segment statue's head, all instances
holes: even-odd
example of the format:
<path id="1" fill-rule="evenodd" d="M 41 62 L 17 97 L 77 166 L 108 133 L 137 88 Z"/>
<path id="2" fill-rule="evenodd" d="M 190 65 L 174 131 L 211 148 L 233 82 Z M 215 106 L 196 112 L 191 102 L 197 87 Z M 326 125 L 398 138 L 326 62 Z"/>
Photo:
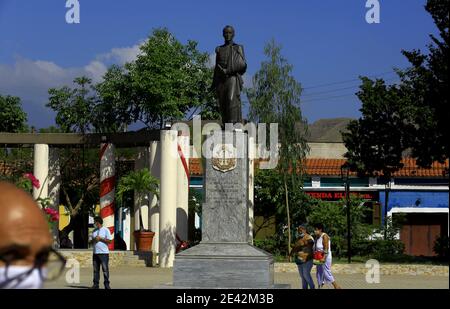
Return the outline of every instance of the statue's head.
<path id="1" fill-rule="evenodd" d="M 228 25 L 224 27 L 223 32 L 223 36 L 225 40 L 225 42 L 231 42 L 233 40 L 235 33 L 235 31 L 233 27 L 229 25 Z"/>

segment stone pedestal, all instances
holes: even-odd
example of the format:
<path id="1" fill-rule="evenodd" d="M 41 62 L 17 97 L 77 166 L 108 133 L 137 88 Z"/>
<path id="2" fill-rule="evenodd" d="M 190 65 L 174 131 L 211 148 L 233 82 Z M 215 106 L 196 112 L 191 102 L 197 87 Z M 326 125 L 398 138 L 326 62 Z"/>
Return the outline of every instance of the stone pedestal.
<path id="1" fill-rule="evenodd" d="M 213 158 L 206 158 L 204 187 L 205 191 L 205 202 L 202 209 L 202 242 L 198 245 L 181 252 L 176 255 L 174 264 L 173 287 L 202 288 L 274 288 L 273 259 L 271 255 L 253 246 L 248 243 L 249 228 L 248 207 L 248 171 L 247 134 L 240 132 L 221 132 L 208 137 L 206 144 L 209 150 L 213 150 Z M 228 136 L 224 138 L 225 134 L 232 134 L 232 138 Z"/>

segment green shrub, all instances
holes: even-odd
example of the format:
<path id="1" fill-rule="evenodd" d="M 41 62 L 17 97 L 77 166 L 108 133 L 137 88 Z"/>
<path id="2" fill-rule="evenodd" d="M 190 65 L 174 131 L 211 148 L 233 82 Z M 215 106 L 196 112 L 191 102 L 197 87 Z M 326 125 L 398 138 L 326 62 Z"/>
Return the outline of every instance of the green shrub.
<path id="1" fill-rule="evenodd" d="M 399 240 L 375 240 L 373 244 L 372 253 L 372 257 L 380 261 L 389 261 L 394 260 L 400 256 L 404 256 L 403 255 L 405 248 L 404 243 Z"/>
<path id="2" fill-rule="evenodd" d="M 321 223 L 324 225 L 324 230 L 331 238 L 332 255 L 338 258 L 346 256 L 348 251 L 347 234 L 347 215 L 346 210 L 347 205 L 345 199 L 338 202 L 317 201 L 317 205 L 314 206 L 307 218 L 310 225 Z M 354 244 L 367 238 L 373 233 L 373 226 L 364 223 L 365 218 L 370 209 L 364 205 L 361 199 L 352 197 L 350 201 L 351 218 L 350 225 L 352 245 L 352 255 L 355 255 Z"/>
<path id="3" fill-rule="evenodd" d="M 360 241 L 356 243 L 352 246 L 352 251 L 353 255 L 363 256 L 365 257 L 377 259 L 381 262 L 396 261 L 404 258 L 404 254 L 405 246 L 400 240 L 392 239 L 385 240 L 381 239 L 371 240 Z"/>
<path id="4" fill-rule="evenodd" d="M 352 243 L 352 255 L 359 256 L 368 257 L 372 255 L 373 253 L 373 241 L 369 240 L 364 240 L 360 241 Z"/>
<path id="5" fill-rule="evenodd" d="M 255 246 L 265 251 L 266 251 L 275 256 L 287 256 L 286 247 L 286 240 L 282 237 L 277 236 L 279 235 L 273 235 L 273 236 L 265 238 L 266 239 L 255 239 L 254 242 L 254 246 Z"/>

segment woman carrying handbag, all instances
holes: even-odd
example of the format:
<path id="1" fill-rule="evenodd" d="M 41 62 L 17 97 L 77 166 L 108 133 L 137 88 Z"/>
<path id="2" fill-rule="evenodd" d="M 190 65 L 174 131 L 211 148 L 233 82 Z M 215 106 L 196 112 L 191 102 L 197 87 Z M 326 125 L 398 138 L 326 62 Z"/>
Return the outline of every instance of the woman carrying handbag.
<path id="1" fill-rule="evenodd" d="M 314 225 L 314 233 L 316 236 L 316 240 L 314 250 L 313 262 L 316 266 L 316 272 L 319 289 L 325 284 L 332 284 L 335 289 L 340 289 L 340 286 L 336 282 L 332 274 L 331 269 L 332 261 L 331 244 L 331 240 L 329 236 L 323 231 L 323 225 L 319 223 L 319 224 Z"/>
<path id="2" fill-rule="evenodd" d="M 300 225 L 297 229 L 299 236 L 294 247 L 290 254 L 291 257 L 295 253 L 295 262 L 297 265 L 300 276 L 302 280 L 302 289 L 315 289 L 315 285 L 313 280 L 311 276 L 311 270 L 313 266 L 313 254 L 314 240 L 312 236 L 307 233 L 307 229 L 304 225 Z"/>

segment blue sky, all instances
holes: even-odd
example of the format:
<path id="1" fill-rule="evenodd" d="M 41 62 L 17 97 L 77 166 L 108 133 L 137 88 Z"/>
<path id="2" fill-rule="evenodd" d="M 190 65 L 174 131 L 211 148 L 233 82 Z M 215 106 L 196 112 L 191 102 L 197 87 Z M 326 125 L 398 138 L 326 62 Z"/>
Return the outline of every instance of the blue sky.
<path id="1" fill-rule="evenodd" d="M 132 0 L 126 1 L 96 0 L 79 0 L 81 11 L 81 24 L 66 24 L 65 19 L 65 0 L 44 0 L 36 1 L 14 0 L 0 0 L 0 93 L 21 96 L 24 108 L 28 113 L 29 123 L 39 128 L 53 124 L 54 113 L 45 107 L 48 87 L 57 87 L 67 84 L 77 75 L 86 74 L 98 80 L 106 67 L 113 63 L 122 64 L 136 56 L 139 45 L 155 27 L 168 27 L 182 43 L 192 39 L 198 41 L 200 50 L 213 54 L 215 46 L 222 44 L 221 29 L 228 23 L 236 28 L 236 42 L 244 45 L 249 67 L 245 79 L 249 81 L 264 58 L 263 49 L 266 42 L 273 38 L 283 46 L 282 53 L 294 67 L 294 75 L 305 89 L 303 95 L 303 112 L 310 122 L 323 118 L 344 117 L 359 117 L 360 103 L 354 95 L 360 82 L 354 80 L 360 75 L 381 76 L 394 83 L 393 67 L 405 67 L 409 64 L 401 54 L 402 49 L 426 48 L 430 33 L 437 33 L 432 19 L 424 9 L 425 0 L 381 0 L 381 24 L 366 24 L 366 0 L 278 1 L 271 0 L 247 1 L 229 0 L 225 2 L 200 0 L 194 1 L 171 0 L 167 1 Z"/>

